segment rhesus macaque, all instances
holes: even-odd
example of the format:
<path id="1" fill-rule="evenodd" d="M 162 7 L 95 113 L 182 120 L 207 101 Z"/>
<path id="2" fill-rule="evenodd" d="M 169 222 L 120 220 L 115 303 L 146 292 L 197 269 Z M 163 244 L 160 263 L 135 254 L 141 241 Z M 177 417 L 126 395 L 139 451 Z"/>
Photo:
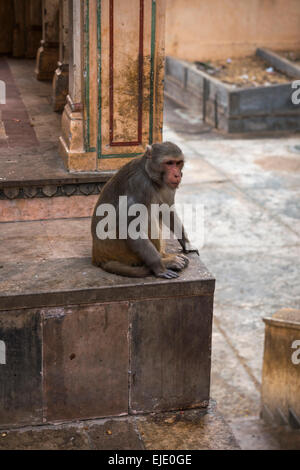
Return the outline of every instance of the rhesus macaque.
<path id="1" fill-rule="evenodd" d="M 165 254 L 161 232 L 161 214 L 157 216 L 155 220 L 151 219 L 151 208 L 153 204 L 167 204 L 170 208 L 174 203 L 175 192 L 181 180 L 184 157 L 179 147 L 171 142 L 165 142 L 148 145 L 144 155 L 131 161 L 121 168 L 106 184 L 101 192 L 93 214 L 91 227 L 93 239 L 92 260 L 94 264 L 109 272 L 130 277 L 142 277 L 152 274 L 158 277 L 169 279 L 178 277 L 178 272 L 188 265 L 188 258 L 182 254 Z M 138 238 L 120 236 L 121 230 L 120 218 L 124 211 L 130 211 L 134 204 L 141 204 L 147 207 L 147 232 Z M 104 217 L 105 208 L 104 204 L 111 204 L 116 212 L 116 239 L 99 237 L 97 233 L 97 225 Z M 196 251 L 190 244 L 181 222 L 175 212 L 171 210 L 171 216 L 169 220 L 169 228 L 172 233 L 177 223 L 176 235 L 184 253 Z M 150 228 L 156 225 L 159 234 L 155 239 L 152 235 Z M 120 206 L 120 196 L 127 196 L 125 209 Z M 126 232 L 133 218 L 129 213 L 127 220 Z M 178 225 L 180 235 L 178 236 Z"/>

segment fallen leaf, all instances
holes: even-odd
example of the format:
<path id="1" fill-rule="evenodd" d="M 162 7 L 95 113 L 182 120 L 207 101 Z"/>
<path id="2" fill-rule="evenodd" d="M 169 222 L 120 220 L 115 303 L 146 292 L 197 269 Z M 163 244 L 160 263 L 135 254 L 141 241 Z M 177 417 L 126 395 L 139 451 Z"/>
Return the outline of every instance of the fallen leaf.
<path id="1" fill-rule="evenodd" d="M 169 418 L 164 420 L 165 423 L 169 424 L 173 424 L 175 422 L 176 418 L 176 416 L 171 417 Z"/>

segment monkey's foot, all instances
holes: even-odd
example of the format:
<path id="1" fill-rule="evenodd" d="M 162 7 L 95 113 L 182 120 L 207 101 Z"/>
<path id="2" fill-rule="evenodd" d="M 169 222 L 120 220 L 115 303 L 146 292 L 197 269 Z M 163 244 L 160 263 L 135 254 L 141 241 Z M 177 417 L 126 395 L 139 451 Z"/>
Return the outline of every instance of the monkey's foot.
<path id="1" fill-rule="evenodd" d="M 179 275 L 174 271 L 170 269 L 167 269 L 166 271 L 159 273 L 155 274 L 156 276 L 157 277 L 169 279 L 173 278 L 177 278 Z"/>
<path id="2" fill-rule="evenodd" d="M 189 259 L 185 256 L 180 254 L 181 255 L 177 255 L 173 256 L 173 255 L 163 258 L 163 263 L 166 268 L 172 270 L 179 271 L 186 267 L 189 263 Z"/>

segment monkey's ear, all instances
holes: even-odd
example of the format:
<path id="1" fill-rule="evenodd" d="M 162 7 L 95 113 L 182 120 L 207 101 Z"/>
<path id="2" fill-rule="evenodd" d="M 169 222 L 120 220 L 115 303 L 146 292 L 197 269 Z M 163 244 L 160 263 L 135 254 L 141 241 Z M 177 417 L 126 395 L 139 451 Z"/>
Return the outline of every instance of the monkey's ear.
<path id="1" fill-rule="evenodd" d="M 147 144 L 146 147 L 146 153 L 145 151 L 146 158 L 147 158 L 151 159 L 152 157 L 152 146 Z"/>

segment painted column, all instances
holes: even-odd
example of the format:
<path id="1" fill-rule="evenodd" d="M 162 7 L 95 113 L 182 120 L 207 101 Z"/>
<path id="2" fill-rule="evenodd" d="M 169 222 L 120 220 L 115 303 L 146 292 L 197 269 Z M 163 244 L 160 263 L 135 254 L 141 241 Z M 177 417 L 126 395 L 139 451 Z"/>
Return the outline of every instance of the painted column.
<path id="1" fill-rule="evenodd" d="M 38 80 L 53 80 L 53 75 L 56 69 L 58 60 L 59 32 L 59 0 L 43 0 L 42 5 L 42 18 L 43 38 L 41 42 L 41 47 L 38 49 L 36 63 L 36 68 L 35 72 Z"/>
<path id="2" fill-rule="evenodd" d="M 63 134 L 60 140 L 62 153 L 66 166 L 72 171 L 93 171 L 110 170 L 118 168 L 131 159 L 143 154 L 146 144 L 161 141 L 162 133 L 164 59 L 164 36 L 165 0 L 85 0 L 81 2 L 80 22 L 80 32 L 73 16 L 73 49 L 70 53 L 74 64 L 70 67 L 69 96 L 63 117 Z M 74 47 L 81 45 L 81 62 L 75 56 Z M 72 132 L 75 128 L 72 113 L 78 113 L 74 118 L 78 125 L 76 132 Z M 75 1 L 71 1 L 74 13 Z M 73 143 L 77 141 L 76 152 Z M 75 72 L 70 72 L 75 66 Z M 73 96 L 77 92 L 77 99 Z M 74 103 L 78 105 L 75 110 Z"/>
<path id="3" fill-rule="evenodd" d="M 53 103 L 53 109 L 56 111 L 62 111 L 64 108 L 68 91 L 69 65 L 69 37 L 68 33 L 69 27 L 69 0 L 60 0 L 59 7 L 59 57 L 58 66 L 54 74 L 53 81 L 53 95 L 52 99 Z"/>

